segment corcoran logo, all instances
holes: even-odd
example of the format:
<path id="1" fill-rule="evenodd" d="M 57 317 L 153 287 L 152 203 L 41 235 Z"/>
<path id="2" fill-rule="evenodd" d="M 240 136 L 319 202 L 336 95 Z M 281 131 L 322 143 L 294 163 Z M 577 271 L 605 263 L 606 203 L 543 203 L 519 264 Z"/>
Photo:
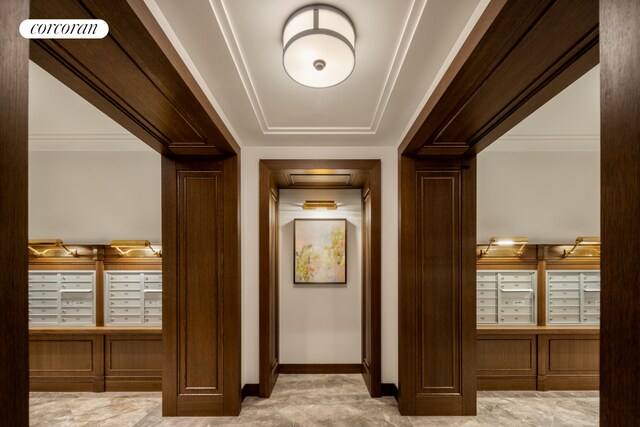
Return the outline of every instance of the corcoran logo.
<path id="1" fill-rule="evenodd" d="M 100 39 L 105 37 L 109 31 L 109 26 L 104 20 L 96 19 L 30 19 L 22 21 L 19 28 L 20 33 L 24 38 L 31 39 Z"/>

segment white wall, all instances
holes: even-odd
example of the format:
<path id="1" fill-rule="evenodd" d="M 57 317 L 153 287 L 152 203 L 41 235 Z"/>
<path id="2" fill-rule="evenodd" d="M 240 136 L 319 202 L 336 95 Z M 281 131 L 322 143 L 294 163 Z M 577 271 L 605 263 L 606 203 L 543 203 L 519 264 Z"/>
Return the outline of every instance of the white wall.
<path id="1" fill-rule="evenodd" d="M 156 243 L 161 241 L 161 195 L 160 172 L 161 156 L 154 152 L 46 151 L 29 151 L 29 239 L 59 238 L 68 243 L 106 244 L 115 239 L 145 239 Z"/>
<path id="2" fill-rule="evenodd" d="M 259 383 L 259 339 L 258 268 L 259 260 L 258 237 L 259 233 L 258 216 L 259 159 L 382 159 L 382 288 L 381 292 L 382 306 L 382 381 L 386 383 L 397 383 L 397 257 L 397 152 L 395 147 L 245 147 L 242 151 L 242 383 Z"/>
<path id="3" fill-rule="evenodd" d="M 362 221 L 362 199 L 361 190 L 284 190 L 280 191 L 279 205 L 280 235 L 279 271 L 280 319 L 280 363 L 361 363 L 361 307 L 362 253 L 361 249 Z M 332 285 L 297 285 L 293 283 L 294 235 L 294 220 L 303 218 L 324 219 L 338 218 L 347 220 L 347 237 L 346 260 L 347 283 Z M 301 204 L 306 200 L 333 200 L 340 205 L 336 211 L 303 211 Z"/>
<path id="4" fill-rule="evenodd" d="M 489 152 L 481 152 L 478 157 L 477 206 L 477 243 L 487 243 L 491 236 L 527 236 L 530 243 L 571 243 L 579 236 L 600 236 L 600 157 L 597 151 L 549 152 Z"/>

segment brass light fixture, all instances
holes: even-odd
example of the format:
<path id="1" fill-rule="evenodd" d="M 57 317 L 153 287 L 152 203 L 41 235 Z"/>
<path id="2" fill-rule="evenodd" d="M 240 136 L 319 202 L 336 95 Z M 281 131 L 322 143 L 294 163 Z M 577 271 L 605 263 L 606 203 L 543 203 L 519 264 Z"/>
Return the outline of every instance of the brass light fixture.
<path id="1" fill-rule="evenodd" d="M 66 254 L 63 256 L 68 256 L 77 257 L 77 250 L 71 250 L 67 248 L 64 244 L 62 240 L 58 239 L 42 239 L 38 240 L 29 240 L 28 249 L 37 257 L 41 257 L 48 256 L 49 253 L 64 250 Z M 38 250 L 34 248 L 34 246 L 43 247 L 49 248 L 44 250 Z M 55 256 L 54 254 L 49 256 Z"/>
<path id="2" fill-rule="evenodd" d="M 528 237 L 491 237 L 487 249 L 480 251 L 480 256 L 522 256 L 524 248 L 528 241 Z"/>
<path id="3" fill-rule="evenodd" d="M 325 201 L 321 200 L 307 200 L 303 205 L 304 210 L 337 210 L 337 205 L 335 201 L 329 200 Z"/>
<path id="4" fill-rule="evenodd" d="M 564 257 L 573 256 L 600 256 L 600 237 L 577 237 L 574 246 L 569 250 L 564 249 Z"/>
<path id="5" fill-rule="evenodd" d="M 143 251 L 149 248 L 155 256 L 162 257 L 161 250 L 156 251 L 151 245 L 150 241 L 146 240 L 113 240 L 111 243 L 111 247 L 116 249 L 121 257 L 125 257 L 129 256 L 134 251 Z"/>

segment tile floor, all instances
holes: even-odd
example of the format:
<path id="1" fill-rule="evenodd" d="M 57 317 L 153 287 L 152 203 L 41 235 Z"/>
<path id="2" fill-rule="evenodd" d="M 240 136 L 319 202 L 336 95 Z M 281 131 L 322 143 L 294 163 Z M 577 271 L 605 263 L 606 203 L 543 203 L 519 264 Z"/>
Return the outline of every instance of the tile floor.
<path id="1" fill-rule="evenodd" d="M 32 426 L 84 426 L 88 427 L 107 426 L 119 427 L 134 426 L 343 426 L 349 427 L 370 426 L 564 426 L 597 426 L 599 401 L 597 392 L 478 392 L 478 415 L 474 417 L 400 417 L 396 402 L 392 397 L 369 399 L 362 377 L 358 375 L 281 375 L 270 399 L 246 398 L 240 417 L 224 418 L 161 418 L 161 393 L 31 393 L 30 421 Z"/>

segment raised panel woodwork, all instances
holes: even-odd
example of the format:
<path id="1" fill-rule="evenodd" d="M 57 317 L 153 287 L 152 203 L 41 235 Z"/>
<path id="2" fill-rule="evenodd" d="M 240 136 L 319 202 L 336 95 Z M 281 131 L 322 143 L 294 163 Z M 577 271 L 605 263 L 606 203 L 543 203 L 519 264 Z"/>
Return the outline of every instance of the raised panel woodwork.
<path id="1" fill-rule="evenodd" d="M 381 336 L 375 331 L 380 331 L 381 313 L 381 256 L 380 252 L 381 242 L 381 223 L 380 219 L 381 203 L 381 191 L 380 162 L 369 170 L 366 183 L 362 190 L 362 211 L 363 215 L 362 246 L 362 360 L 361 371 L 371 397 L 380 397 L 382 392 L 381 387 Z"/>
<path id="2" fill-rule="evenodd" d="M 421 383 L 418 393 L 460 393 L 458 362 L 460 357 L 459 345 L 460 335 L 459 313 L 460 307 L 460 274 L 459 270 L 460 256 L 459 248 L 460 230 L 460 172 L 418 172 L 417 182 L 418 188 L 418 207 L 417 214 L 418 258 L 421 262 L 417 277 L 418 286 L 416 295 L 419 344 L 418 356 Z M 437 246 L 430 242 L 438 242 Z"/>
<path id="3" fill-rule="evenodd" d="M 599 350 L 599 340 L 595 339 L 591 340 L 561 339 L 555 338 L 549 340 L 549 372 L 564 371 L 599 370 L 599 360 L 598 356 Z"/>
<path id="4" fill-rule="evenodd" d="M 521 334 L 519 335 L 500 335 L 478 336 L 477 343 L 477 364 L 478 390 L 536 390 L 537 358 L 537 339 L 535 334 Z"/>
<path id="5" fill-rule="evenodd" d="M 30 390 L 35 391 L 104 391 L 104 381 L 103 356 L 104 352 L 103 335 L 76 335 L 59 332 L 59 335 L 31 335 L 29 345 L 29 358 Z"/>
<path id="6" fill-rule="evenodd" d="M 220 355 L 222 331 L 220 279 L 219 274 L 221 270 L 219 240 L 221 228 L 220 181 L 222 172 L 178 171 L 178 186 L 179 246 L 180 271 L 179 282 L 179 310 L 183 317 L 179 332 L 180 342 L 179 358 L 181 366 L 179 394 L 219 394 L 223 391 L 218 377 L 222 367 Z"/>
<path id="7" fill-rule="evenodd" d="M 278 206 L 279 192 L 272 173 L 261 160 L 260 165 L 260 235 L 259 242 L 261 253 L 267 255 L 260 258 L 260 280 L 261 284 L 259 297 L 261 302 L 260 319 L 260 397 L 269 397 L 279 374 L 279 301 L 279 243 L 279 213 Z"/>
<path id="8" fill-rule="evenodd" d="M 238 249 L 239 211 L 238 197 L 239 185 L 237 156 L 221 161 L 196 161 L 163 159 L 163 406 L 163 414 L 167 416 L 184 415 L 237 415 L 240 408 L 241 391 L 240 384 L 240 278 Z"/>
<path id="9" fill-rule="evenodd" d="M 31 371 L 36 372 L 58 372 L 62 371 L 71 373 L 86 372 L 93 372 L 94 368 L 92 354 L 94 353 L 93 348 L 94 341 L 90 339 L 76 339 L 74 340 L 48 340 L 34 341 L 30 342 L 30 355 L 29 362 Z"/>
<path id="10" fill-rule="evenodd" d="M 80 42 L 76 40 L 34 40 L 31 44 L 31 59 L 142 140 L 163 154 L 190 154 L 211 155 L 240 152 L 237 144 L 154 18 L 143 2 L 78 0 L 62 0 L 54 3 L 43 0 L 32 0 L 31 5 L 31 18 L 65 19 L 96 18 L 105 20 L 109 25 L 109 34 L 103 39 Z"/>
<path id="11" fill-rule="evenodd" d="M 29 17 L 29 2 L 22 0 L 7 0 L 0 2 L 0 96 L 2 103 L 0 115 L 0 268 L 2 272 L 0 306 L 0 334 L 2 341 L 0 352 L 0 405 L 4 414 L 11 414 L 11 421 L 5 421 L 14 426 L 27 426 L 29 413 L 28 390 L 28 331 L 27 327 L 28 309 L 27 281 L 28 261 L 27 249 L 28 235 L 28 85 L 29 48 L 28 41 L 20 36 L 16 26 Z"/>
<path id="12" fill-rule="evenodd" d="M 572 334 L 569 329 L 567 334 L 561 336 L 555 335 L 540 335 L 538 339 L 538 390 L 598 390 L 599 374 L 599 359 L 600 341 L 598 333 L 589 335 L 584 334 L 578 335 Z"/>
<path id="13" fill-rule="evenodd" d="M 484 326 L 478 328 L 478 387 L 482 390 L 597 390 L 599 377 L 599 331 L 597 327 L 587 327 L 529 326 L 515 327 Z"/>
<path id="14" fill-rule="evenodd" d="M 105 391 L 160 391 L 162 383 L 162 344 L 161 335 L 137 335 L 133 334 L 128 336 L 110 335 L 105 336 Z"/>
<path id="15" fill-rule="evenodd" d="M 402 156 L 400 166 L 401 236 L 399 304 L 401 308 L 399 320 L 399 408 L 402 415 L 431 415 L 476 414 L 475 391 L 476 386 L 475 359 L 475 159 L 451 158 L 416 160 Z"/>
<path id="16" fill-rule="evenodd" d="M 161 348 L 161 339 L 146 339 L 133 336 L 125 339 L 121 338 L 107 338 L 106 364 L 107 372 L 114 376 L 120 373 L 126 373 L 130 371 L 155 371 L 160 372 L 162 367 Z"/>
<path id="17" fill-rule="evenodd" d="M 531 337 L 524 336 L 520 338 L 504 339 L 493 339 L 485 338 L 478 341 L 477 349 L 478 353 L 477 364 L 477 368 L 479 372 L 484 370 L 493 371 L 522 371 L 530 374 L 536 367 L 535 365 L 536 343 L 535 336 Z"/>
<path id="18" fill-rule="evenodd" d="M 263 285 L 260 288 L 261 309 L 260 314 L 260 397 L 269 397 L 277 380 L 279 373 L 279 232 L 279 190 L 273 175 L 265 163 L 261 161 L 260 166 L 260 234 L 259 241 L 261 253 L 266 255 L 260 259 L 260 280 Z M 262 309 L 269 306 L 268 310 Z"/>
<path id="19" fill-rule="evenodd" d="M 83 327 L 75 328 L 46 327 L 48 328 L 32 328 L 29 335 L 30 389 L 36 391 L 161 391 L 161 385 L 162 357 L 161 330 L 157 328 L 138 327 L 134 328 Z"/>

